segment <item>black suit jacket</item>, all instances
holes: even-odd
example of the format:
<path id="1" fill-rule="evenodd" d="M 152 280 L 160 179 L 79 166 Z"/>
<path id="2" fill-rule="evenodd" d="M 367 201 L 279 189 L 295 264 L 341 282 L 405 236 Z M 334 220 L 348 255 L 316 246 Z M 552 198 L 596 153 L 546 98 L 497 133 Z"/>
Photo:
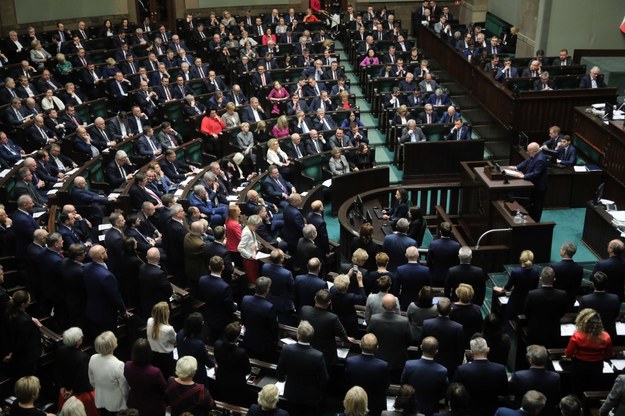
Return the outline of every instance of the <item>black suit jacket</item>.
<path id="1" fill-rule="evenodd" d="M 454 321 L 447 317 L 440 317 L 426 319 L 423 323 L 422 339 L 431 336 L 435 337 L 439 343 L 439 349 L 434 360 L 441 364 L 447 368 L 451 376 L 457 367 L 462 363 L 464 355 L 464 337 L 462 325 Z"/>
<path id="2" fill-rule="evenodd" d="M 85 298 L 86 294 L 83 279 L 83 265 L 69 258 L 64 258 L 61 267 L 61 276 L 63 281 L 65 305 L 70 316 L 70 318 L 80 318 L 84 312 L 85 306 Z"/>
<path id="3" fill-rule="evenodd" d="M 604 329 L 608 332 L 613 339 L 615 339 L 616 333 L 615 323 L 620 311 L 620 301 L 617 295 L 605 292 L 595 292 L 581 297 L 579 303 L 579 310 L 586 308 L 591 308 L 597 311 L 601 317 Z"/>
<path id="4" fill-rule="evenodd" d="M 450 267 L 458 264 L 458 252 L 460 245 L 458 242 L 450 238 L 439 238 L 431 242 L 427 257 L 427 263 L 430 268 L 432 275 L 432 285 L 438 287 L 444 286 L 447 273 Z"/>
<path id="5" fill-rule="evenodd" d="M 302 307 L 299 313 L 301 319 L 309 322 L 314 327 L 314 336 L 311 342 L 312 347 L 322 352 L 327 366 L 329 367 L 337 362 L 337 346 L 335 336 L 347 341 L 347 334 L 337 315 L 327 310 L 307 305 Z"/>
<path id="6" fill-rule="evenodd" d="M 455 294 L 455 290 L 461 283 L 465 283 L 471 285 L 475 293 L 473 299 L 473 303 L 480 306 L 482 305 L 485 297 L 485 285 L 487 277 L 481 268 L 467 264 L 461 264 L 452 267 L 449 269 L 445 283 L 445 296 L 449 297 L 453 302 L 457 301 L 457 297 Z"/>
<path id="7" fill-rule="evenodd" d="M 327 380 L 329 379 L 324 358 L 323 353 L 315 349 L 310 346 L 298 344 L 284 345 L 277 366 L 278 380 L 286 380 L 284 395 L 286 399 L 293 403 L 309 405 L 316 405 L 321 401 Z M 307 377 L 301 377 L 304 373 Z"/>
<path id="8" fill-rule="evenodd" d="M 580 288 L 583 275 L 583 267 L 572 260 L 563 260 L 550 266 L 553 268 L 555 275 L 554 287 L 563 290 L 567 293 L 569 308 L 573 308 L 576 298 L 576 296 Z"/>
<path id="9" fill-rule="evenodd" d="M 528 325 L 528 337 L 531 342 L 542 345 L 546 347 L 558 347 L 560 339 L 560 320 L 567 310 L 568 300 L 566 292 L 552 287 L 540 287 L 529 292 L 526 300 L 524 312 L 526 316 Z"/>
<path id="10" fill-rule="evenodd" d="M 621 256 L 611 256 L 606 259 L 598 261 L 593 269 L 593 274 L 598 271 L 602 271 L 607 275 L 608 279 L 606 291 L 618 295 L 621 302 L 625 300 L 624 290 L 625 276 L 625 257 Z"/>
<path id="11" fill-rule="evenodd" d="M 301 270 L 305 270 L 307 266 L 308 260 L 315 257 L 319 258 L 323 264 L 325 257 L 320 248 L 316 246 L 314 242 L 303 237 L 301 237 L 297 244 L 297 259 Z"/>
<path id="12" fill-rule="evenodd" d="M 486 359 L 479 359 L 467 363 L 457 368 L 453 382 L 460 382 L 466 387 L 470 395 L 474 415 L 493 415 L 498 407 L 498 396 L 507 394 L 507 374 L 504 366 L 500 364 L 491 362 Z"/>
<path id="13" fill-rule="evenodd" d="M 220 256 L 224 261 L 224 269 L 222 273 L 222 278 L 227 282 L 231 282 L 234 269 L 230 252 L 226 248 L 224 244 L 214 241 L 213 242 L 207 243 L 205 249 L 206 258 L 209 259 L 214 256 Z"/>
<path id="14" fill-rule="evenodd" d="M 266 299 L 260 296 L 252 295 L 243 297 L 240 309 L 241 311 L 242 322 L 246 329 L 242 344 L 248 352 L 251 357 L 264 360 L 268 358 L 272 358 L 276 351 L 276 344 L 278 340 L 278 325 L 276 309 L 274 305 Z"/>
<path id="15" fill-rule="evenodd" d="M 141 286 L 140 297 L 141 313 L 142 317 L 146 319 L 151 316 L 152 307 L 159 302 L 168 302 L 173 290 L 167 278 L 167 274 L 162 268 L 150 263 L 147 263 L 140 266 L 139 279 Z"/>
<path id="16" fill-rule="evenodd" d="M 532 367 L 528 369 L 517 371 L 511 376 L 509 384 L 509 393 L 514 395 L 517 406 L 520 406 L 523 395 L 530 390 L 535 390 L 540 392 L 546 396 L 547 402 L 543 411 L 541 414 L 548 416 L 562 415 L 557 406 L 562 395 L 561 390 L 560 375 L 554 371 L 549 371 L 543 368 Z"/>

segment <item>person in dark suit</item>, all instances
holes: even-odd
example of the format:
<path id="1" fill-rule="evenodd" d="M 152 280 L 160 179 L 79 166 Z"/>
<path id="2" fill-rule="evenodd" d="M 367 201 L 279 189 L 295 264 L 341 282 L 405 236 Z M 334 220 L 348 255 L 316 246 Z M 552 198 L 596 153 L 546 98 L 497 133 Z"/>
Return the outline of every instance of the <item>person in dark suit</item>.
<path id="1" fill-rule="evenodd" d="M 60 269 L 60 275 L 62 279 L 64 291 L 63 298 L 66 314 L 66 324 L 69 326 L 83 326 L 84 314 L 86 303 L 86 296 L 85 285 L 83 279 L 83 265 L 86 255 L 86 247 L 82 244 L 71 244 L 67 252 L 67 257 L 63 259 Z"/>
<path id="2" fill-rule="evenodd" d="M 386 235 L 383 241 L 383 250 L 389 257 L 389 262 L 387 267 L 390 272 L 395 272 L 399 266 L 407 262 L 405 255 L 407 247 L 416 246 L 416 241 L 405 234 L 407 233 L 410 224 L 406 218 L 401 218 L 397 221 L 396 228 L 396 232 L 391 234 Z"/>
<path id="3" fill-rule="evenodd" d="M 376 336 L 371 333 L 364 335 L 361 341 L 360 346 L 362 353 L 346 358 L 345 369 L 345 375 L 346 387 L 351 387 L 357 385 L 363 388 L 367 392 L 369 413 L 372 416 L 379 416 L 382 411 L 386 410 L 386 396 L 388 388 L 390 384 L 388 365 L 385 361 L 375 357 L 374 355 L 378 347 L 378 342 Z"/>
<path id="4" fill-rule="evenodd" d="M 168 268 L 171 272 L 174 278 L 174 283 L 179 284 L 186 284 L 184 244 L 184 239 L 189 230 L 185 222 L 185 212 L 182 205 L 175 203 L 169 207 L 170 218 L 164 222 L 165 231 L 163 234 L 163 246 L 168 256 Z M 158 213 L 159 217 L 167 214 L 163 213 Z"/>
<path id="5" fill-rule="evenodd" d="M 449 268 L 445 281 L 444 290 L 444 294 L 453 301 L 457 301 L 457 297 L 455 291 L 459 284 L 464 283 L 471 285 L 475 293 L 473 299 L 473 303 L 477 305 L 482 306 L 485 296 L 487 277 L 482 268 L 471 265 L 472 251 L 469 247 L 463 246 L 458 250 L 458 257 L 460 264 Z"/>
<path id="6" fill-rule="evenodd" d="M 389 366 L 391 380 L 395 382 L 399 379 L 408 356 L 407 351 L 408 346 L 413 342 L 408 319 L 395 313 L 398 300 L 394 295 L 390 294 L 384 295 L 382 303 L 384 311 L 378 314 L 374 314 L 370 319 L 367 330 L 375 335 L 379 341 L 379 348 L 376 353 L 377 357 L 387 362 Z"/>
<path id="7" fill-rule="evenodd" d="M 232 321 L 233 314 L 237 309 L 237 305 L 233 300 L 231 286 L 221 278 L 221 274 L 224 269 L 224 260 L 220 257 L 215 256 L 209 259 L 209 275 L 201 277 L 199 283 L 199 298 L 206 303 L 206 308 L 204 312 L 204 319 L 207 324 L 209 333 L 208 342 L 212 345 L 221 335 L 226 325 Z"/>
<path id="8" fill-rule="evenodd" d="M 299 269 L 305 269 L 309 259 L 313 258 L 326 259 L 320 248 L 316 245 L 314 241 L 317 235 L 317 232 L 313 224 L 305 224 L 302 230 L 302 237 L 298 241 L 296 249 L 296 256 Z"/>
<path id="9" fill-rule="evenodd" d="M 417 404 L 417 410 L 427 416 L 431 416 L 438 408 L 438 404 L 441 399 L 445 397 L 448 383 L 447 370 L 444 366 L 433 360 L 438 351 L 438 341 L 433 337 L 426 337 L 421 341 L 422 358 L 415 360 L 408 360 L 402 373 L 400 383 L 411 385 L 415 390 L 415 396 Z"/>
<path id="10" fill-rule="evenodd" d="M 22 259 L 26 258 L 26 249 L 33 241 L 33 237 L 34 233 L 39 227 L 37 223 L 31 215 L 31 213 L 33 206 L 33 199 L 28 195 L 22 195 L 17 198 L 17 205 L 18 209 L 13 213 L 12 220 L 13 221 L 12 226 L 15 237 L 16 249 L 16 256 L 18 259 Z"/>
<path id="11" fill-rule="evenodd" d="M 579 309 L 591 308 L 598 312 L 601 317 L 604 330 L 609 333 L 612 339 L 616 339 L 617 336 L 615 323 L 620 311 L 620 301 L 617 295 L 605 292 L 608 279 L 606 274 L 600 271 L 593 273 L 590 280 L 593 284 L 594 292 L 590 294 L 581 297 L 579 301 Z"/>
<path id="12" fill-rule="evenodd" d="M 311 211 L 306 217 L 308 224 L 314 225 L 317 232 L 317 236 L 314 241 L 324 255 L 328 254 L 330 250 L 327 226 L 323 216 L 324 208 L 323 204 L 321 200 L 315 200 L 310 204 Z"/>
<path id="13" fill-rule="evenodd" d="M 272 281 L 269 277 L 261 276 L 256 280 L 255 287 L 255 294 L 246 296 L 242 300 L 240 309 L 242 322 L 246 329 L 242 341 L 242 345 L 247 351 L 251 358 L 255 358 L 269 362 L 275 362 L 277 355 L 278 330 L 277 309 L 271 301 L 267 300 L 272 285 Z"/>
<path id="14" fill-rule="evenodd" d="M 321 289 L 315 295 L 315 307 L 306 305 L 301 307 L 299 314 L 301 321 L 307 321 L 313 326 L 314 332 L 313 338 L 310 345 L 323 353 L 326 366 L 329 368 L 338 362 L 336 337 L 338 337 L 345 342 L 352 341 L 354 338 L 348 338 L 347 334 L 337 315 L 329 311 L 331 300 L 330 292 L 326 289 Z"/>
<path id="15" fill-rule="evenodd" d="M 205 258 L 209 259 L 215 256 L 221 257 L 224 261 L 224 269 L 221 275 L 222 279 L 228 283 L 232 283 L 232 276 L 234 272 L 234 268 L 232 258 L 230 253 L 225 246 L 225 228 L 222 226 L 215 226 L 213 230 L 214 241 L 207 243 L 205 250 Z"/>
<path id="16" fill-rule="evenodd" d="M 133 168 L 125 151 L 119 149 L 115 154 L 114 160 L 107 165 L 106 172 L 107 181 L 111 186 L 114 189 L 119 187 L 129 179 L 133 178 Z"/>
<path id="17" fill-rule="evenodd" d="M 274 249 L 270 254 L 269 263 L 263 264 L 261 272 L 262 276 L 268 277 L 271 281 L 271 290 L 266 299 L 275 306 L 279 323 L 287 324 L 291 324 L 291 314 L 293 310 L 293 300 L 294 282 L 292 272 L 283 266 L 285 255 L 283 251 L 279 249 Z"/>
<path id="18" fill-rule="evenodd" d="M 191 174 L 189 167 L 183 160 L 177 159 L 175 150 L 169 149 L 165 151 L 165 158 L 161 160 L 159 164 L 164 173 L 172 182 L 177 183 L 181 182 L 185 179 Z"/>
<path id="19" fill-rule="evenodd" d="M 160 253 L 158 248 L 153 247 L 147 250 L 146 258 L 147 262 L 140 267 L 139 276 L 139 280 L 141 287 L 140 296 L 141 316 L 146 319 L 151 316 L 151 312 L 154 305 L 159 302 L 169 302 L 169 299 L 173 292 L 171 285 L 167 277 L 167 272 L 160 266 Z"/>
<path id="20" fill-rule="evenodd" d="M 60 233 L 54 232 L 48 235 L 46 242 L 47 248 L 40 254 L 40 272 L 44 277 L 42 279 L 42 291 L 43 295 L 40 299 L 42 308 L 45 313 L 49 313 L 54 307 L 54 322 L 62 327 L 64 324 L 65 314 L 63 302 L 63 295 L 64 289 L 62 285 L 62 278 L 60 274 L 60 268 L 63 258 L 62 252 L 63 248 L 63 239 Z"/>
<path id="21" fill-rule="evenodd" d="M 535 390 L 530 390 L 523 396 L 522 401 L 521 408 L 516 410 L 505 407 L 501 407 L 496 410 L 495 416 L 520 416 L 541 415 L 546 403 L 546 397 L 541 393 Z"/>
<path id="22" fill-rule="evenodd" d="M 287 155 L 289 159 L 298 159 L 307 155 L 307 152 L 304 144 L 301 140 L 300 134 L 296 133 L 292 133 L 289 140 L 282 140 L 282 148 Z"/>
<path id="23" fill-rule="evenodd" d="M 252 97 L 250 100 L 250 105 L 245 107 L 241 112 L 241 121 L 244 122 L 254 123 L 258 121 L 267 119 L 267 115 L 256 97 Z"/>
<path id="24" fill-rule="evenodd" d="M 438 340 L 439 344 L 438 352 L 435 357 L 435 361 L 446 367 L 451 378 L 458 366 L 462 363 L 464 355 L 464 337 L 462 325 L 450 319 L 449 314 L 451 310 L 451 301 L 447 298 L 440 298 L 437 307 L 438 317 L 424 320 L 423 324 L 422 339 L 431 336 Z"/>
<path id="25" fill-rule="evenodd" d="M 454 120 L 454 125 L 446 137 L 446 140 L 471 140 L 471 129 L 463 123 L 462 119 L 458 118 L 458 119 Z"/>
<path id="26" fill-rule="evenodd" d="M 306 274 L 296 276 L 294 283 L 294 297 L 293 297 L 296 309 L 299 312 L 303 306 L 310 306 L 314 305 L 314 299 L 315 295 L 318 291 L 328 287 L 325 281 L 319 277 L 319 275 L 321 268 L 321 261 L 317 258 L 311 258 L 308 262 L 307 267 L 308 273 Z"/>
<path id="27" fill-rule="evenodd" d="M 540 392 L 546 397 L 546 403 L 543 414 L 546 416 L 556 416 L 561 414 L 558 408 L 558 403 L 561 396 L 561 388 L 560 375 L 556 372 L 545 369 L 549 361 L 549 355 L 547 350 L 544 346 L 538 345 L 529 345 L 526 349 L 526 356 L 530 366 L 530 369 L 519 370 L 513 373 L 509 382 L 509 394 L 514 395 L 514 405 L 521 405 L 521 399 L 528 391 L 533 390 Z"/>
<path id="28" fill-rule="evenodd" d="M 104 243 L 107 249 L 107 264 L 109 269 L 116 277 L 121 275 L 122 269 L 122 265 L 121 261 L 123 252 L 123 240 L 125 237 L 124 231 L 126 221 L 123 215 L 119 212 L 113 212 L 109 217 L 109 222 L 113 226 L 106 231 Z"/>
<path id="29" fill-rule="evenodd" d="M 86 295 L 86 304 L 85 317 L 88 321 L 91 335 L 94 336 L 108 330 L 115 330 L 117 325 L 117 314 L 118 312 L 127 318 L 128 314 L 119 289 L 117 279 L 113 273 L 108 270 L 105 262 L 107 259 L 107 251 L 102 245 L 95 245 L 89 251 L 89 256 L 92 261 L 83 267 L 83 280 L 85 285 Z"/>
<path id="30" fill-rule="evenodd" d="M 284 208 L 283 219 L 284 217 L 284 226 L 281 231 L 282 236 L 288 245 L 289 254 L 294 255 L 297 251 L 297 247 L 299 240 L 303 235 L 303 230 L 305 222 L 304 218 L 300 210 L 302 202 L 302 197 L 298 194 L 293 192 L 288 197 L 288 203 Z M 272 171 L 270 166 L 270 172 Z"/>
<path id="31" fill-rule="evenodd" d="M 314 337 L 314 330 L 311 324 L 306 321 L 301 321 L 297 330 L 297 344 L 284 345 L 277 366 L 278 379 L 285 382 L 284 397 L 288 400 L 291 407 L 289 411 L 293 414 L 314 416 L 318 414 L 317 407 L 321 402 L 329 376 L 325 362 L 323 353 L 313 348 L 310 344 Z"/>
<path id="32" fill-rule="evenodd" d="M 529 342 L 534 343 L 548 347 L 556 347 L 560 346 L 560 320 L 567 310 L 568 300 L 566 292 L 554 287 L 554 270 L 550 267 L 546 267 L 541 270 L 540 279 L 541 287 L 530 291 L 527 296 L 524 311 L 527 319 L 528 331 L 528 338 Z"/>
<path id="33" fill-rule="evenodd" d="M 34 170 L 35 161 L 31 158 L 27 158 L 23 167 L 18 169 L 15 184 L 13 191 L 13 198 L 18 199 L 21 195 L 26 195 L 30 196 L 33 204 L 30 210 L 32 212 L 42 212 L 46 210 L 46 206 L 48 202 L 46 195 L 39 191 L 39 189 L 43 189 L 45 193 L 45 182 L 37 178 L 33 172 Z"/>
<path id="34" fill-rule="evenodd" d="M 583 275 L 583 268 L 573 260 L 573 256 L 575 255 L 577 248 L 575 244 L 570 242 L 566 242 L 561 245 L 560 254 L 562 258 L 561 262 L 550 264 L 555 274 L 555 278 L 554 287 L 563 290 L 567 293 L 569 310 L 572 309 L 576 300 L 576 296 L 580 288 Z"/>
<path id="35" fill-rule="evenodd" d="M 429 248 L 427 258 L 427 263 L 432 275 L 432 286 L 439 287 L 443 287 L 446 279 L 449 268 L 458 264 L 458 253 L 460 248 L 460 244 L 451 238 L 451 224 L 444 222 L 439 225 L 440 238 L 432 241 Z"/>
<path id="36" fill-rule="evenodd" d="M 13 164 L 21 160 L 27 156 L 25 152 L 21 147 L 17 145 L 9 138 L 5 132 L 0 131 L 0 158 L 6 161 L 11 164 Z"/>
<path id="37" fill-rule="evenodd" d="M 505 174 L 527 180 L 532 182 L 534 186 L 531 192 L 530 199 L 530 206 L 528 210 L 529 214 L 535 222 L 540 222 L 546 193 L 548 184 L 547 177 L 547 169 L 548 163 L 545 155 L 541 152 L 538 143 L 532 141 L 527 148 L 528 158 L 515 167 L 511 173 L 508 169 L 503 170 Z"/>
<path id="38" fill-rule="evenodd" d="M 238 345 L 238 340 L 242 325 L 238 322 L 232 322 L 224 328 L 222 339 L 216 341 L 214 349 L 214 355 L 216 363 L 216 384 L 220 395 L 220 399 L 232 404 L 241 406 L 248 405 L 249 401 L 248 394 L 246 394 L 246 383 L 247 375 L 251 373 L 251 368 L 248 354 L 246 350 Z"/>
<path id="39" fill-rule="evenodd" d="M 397 267 L 396 276 L 393 282 L 394 286 L 393 293 L 398 297 L 400 304 L 402 310 L 406 310 L 411 302 L 416 302 L 419 292 L 423 286 L 429 286 L 431 283 L 430 271 L 428 267 L 419 263 L 419 252 L 416 246 L 409 246 L 404 253 L 408 263 Z"/>
<path id="40" fill-rule="evenodd" d="M 554 80 L 550 79 L 550 75 L 548 71 L 544 71 L 540 74 L 539 78 L 534 81 L 532 85 L 533 90 L 538 91 L 556 90 L 556 85 Z"/>
<path id="41" fill-rule="evenodd" d="M 472 399 L 472 414 L 479 415 L 487 415 L 494 414 L 497 407 L 498 397 L 506 394 L 508 385 L 506 370 L 504 366 L 500 364 L 491 362 L 487 358 L 489 349 L 485 340 L 481 337 L 474 337 L 470 344 L 473 360 L 458 367 L 454 376 L 454 382 L 462 383 L 466 388 Z"/>
<path id="42" fill-rule="evenodd" d="M 606 289 L 607 293 L 612 293 L 618 295 L 621 302 L 625 301 L 624 300 L 625 264 L 625 260 L 624 256 L 625 252 L 625 244 L 620 240 L 616 239 L 609 242 L 607 248 L 608 258 L 598 261 L 593 268 L 593 274 L 599 271 L 605 273 L 608 279 Z"/>
<path id="43" fill-rule="evenodd" d="M 600 67 L 594 66 L 587 75 L 583 76 L 580 82 L 579 88 L 605 88 L 608 86 L 605 82 L 603 77 L 600 73 Z"/>
<path id="44" fill-rule="evenodd" d="M 503 66 L 499 67 L 495 75 L 495 79 L 500 82 L 504 83 L 507 79 L 514 78 L 519 78 L 518 68 L 512 66 L 512 60 L 508 57 L 503 58 Z"/>
<path id="45" fill-rule="evenodd" d="M 572 144 L 570 136 L 564 135 L 561 140 L 561 145 L 558 150 L 557 163 L 561 165 L 568 166 L 572 166 L 576 165 L 577 161 L 577 155 L 576 148 Z"/>

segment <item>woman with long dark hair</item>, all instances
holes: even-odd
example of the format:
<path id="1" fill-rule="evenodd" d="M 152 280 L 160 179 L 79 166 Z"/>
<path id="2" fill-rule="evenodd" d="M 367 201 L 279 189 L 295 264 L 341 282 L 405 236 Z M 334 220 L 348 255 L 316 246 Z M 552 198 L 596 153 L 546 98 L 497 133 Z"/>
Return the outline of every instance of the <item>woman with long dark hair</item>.
<path id="1" fill-rule="evenodd" d="M 30 316 L 26 311 L 31 299 L 29 293 L 24 290 L 18 290 L 12 297 L 7 306 L 5 341 L 7 348 L 8 355 L 2 357 L 4 361 L 9 363 L 10 371 L 14 378 L 18 378 L 37 374 L 37 366 L 38 360 L 41 354 L 41 336 L 40 329 L 42 325 L 37 319 Z"/>

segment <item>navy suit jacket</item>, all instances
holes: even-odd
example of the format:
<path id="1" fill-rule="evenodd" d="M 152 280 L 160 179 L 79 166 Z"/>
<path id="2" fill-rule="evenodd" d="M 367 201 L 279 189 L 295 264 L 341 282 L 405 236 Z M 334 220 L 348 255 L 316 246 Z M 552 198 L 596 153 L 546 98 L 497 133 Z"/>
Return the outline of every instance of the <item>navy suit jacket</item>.
<path id="1" fill-rule="evenodd" d="M 204 318 L 209 328 L 211 338 L 218 338 L 226 325 L 232 321 L 232 314 L 238 309 L 233 300 L 232 293 L 232 289 L 229 284 L 219 277 L 210 275 L 200 277 L 199 284 L 199 291 L 200 299 L 206 303 L 206 308 L 204 312 Z"/>
<path id="2" fill-rule="evenodd" d="M 363 388 L 367 392 L 368 398 L 368 405 L 371 415 L 378 415 L 384 410 L 386 410 L 386 398 L 387 390 L 390 384 L 388 365 L 385 361 L 370 355 L 361 354 L 346 358 L 345 373 L 346 383 L 348 387 L 357 385 Z"/>
<path id="3" fill-rule="evenodd" d="M 105 245 L 107 249 L 108 257 L 107 264 L 112 272 L 117 276 L 121 276 L 121 272 L 123 251 L 123 241 L 124 237 L 120 231 L 114 228 L 110 228 L 105 234 Z"/>
<path id="4" fill-rule="evenodd" d="M 571 143 L 567 149 L 561 148 L 558 151 L 558 159 L 560 159 L 559 163 L 565 166 L 574 166 L 577 161 L 577 153 L 575 148 Z"/>
<path id="5" fill-rule="evenodd" d="M 243 336 L 242 346 L 246 349 L 251 357 L 262 359 L 272 355 L 276 350 L 276 344 L 278 340 L 278 325 L 276 307 L 269 301 L 260 296 L 254 295 L 248 295 L 243 298 L 240 309 L 241 311 L 242 322 L 246 329 L 245 333 Z"/>
<path id="6" fill-rule="evenodd" d="M 104 204 L 108 204 L 108 198 L 93 191 L 87 190 L 88 189 L 74 187 L 71 192 L 72 201 L 76 204 L 79 205 Z"/>
<path id="7" fill-rule="evenodd" d="M 429 268 L 418 263 L 407 263 L 397 268 L 396 277 L 393 281 L 394 287 L 394 294 L 399 298 L 400 304 L 402 310 L 407 310 L 410 303 L 416 301 L 420 290 L 424 286 L 431 284 L 431 278 Z"/>
<path id="8" fill-rule="evenodd" d="M 471 129 L 468 127 L 463 125 L 460 129 L 460 138 L 458 138 L 458 131 L 450 131 L 450 132 L 446 137 L 447 140 L 471 140 Z M 443 117 L 447 116 L 447 114 L 446 113 Z"/>
<path id="9" fill-rule="evenodd" d="M 304 218 L 300 210 L 289 203 L 284 209 L 283 217 L 284 219 L 284 226 L 282 229 L 282 234 L 284 239 L 290 247 L 295 247 L 302 236 L 302 231 L 305 224 L 304 222 Z"/>
<path id="10" fill-rule="evenodd" d="M 625 265 L 625 257 L 621 256 L 611 256 L 606 259 L 598 261 L 593 269 L 593 274 L 598 271 L 604 272 L 608 277 L 606 291 L 618 295 L 621 302 L 625 301 L 624 300 Z"/>
<path id="11" fill-rule="evenodd" d="M 432 241 L 429 248 L 427 258 L 427 263 L 430 268 L 432 276 L 432 285 L 438 287 L 444 286 L 446 278 L 449 268 L 458 264 L 458 251 L 460 248 L 460 244 L 456 241 L 450 238 L 440 238 Z"/>
<path id="12" fill-rule="evenodd" d="M 42 285 L 42 291 L 45 298 L 50 300 L 51 304 L 57 304 L 62 302 L 64 292 L 60 266 L 63 260 L 63 255 L 49 248 L 43 250 L 40 256 L 40 272 L 45 277 L 41 279 Z"/>
<path id="13" fill-rule="evenodd" d="M 286 399 L 293 403 L 309 405 L 314 405 L 320 402 L 325 389 L 325 385 L 329 377 L 327 371 L 323 354 L 310 346 L 300 344 L 284 345 L 277 366 L 278 380 L 286 380 L 284 395 Z"/>
<path id="14" fill-rule="evenodd" d="M 22 159 L 21 154 L 22 148 L 14 143 L 11 139 L 8 139 L 7 145 L 15 154 L 11 153 L 4 145 L 0 145 L 0 157 L 6 161 L 12 164 Z"/>
<path id="15" fill-rule="evenodd" d="M 547 167 L 548 165 L 546 157 L 542 152 L 538 152 L 533 158 L 531 157 L 520 163 L 516 168 L 524 173 L 524 179 L 531 181 L 534 184 L 536 191 L 546 191 L 547 187 Z"/>
<path id="16" fill-rule="evenodd" d="M 543 412 L 541 414 L 552 416 L 561 414 L 557 406 L 561 397 L 561 391 L 560 376 L 558 373 L 539 368 L 529 368 L 529 369 L 517 371 L 512 374 L 509 384 L 509 393 L 515 396 L 515 404 L 520 405 L 523 395 L 530 390 L 537 390 L 546 396 L 547 402 Z"/>
<path id="17" fill-rule="evenodd" d="M 581 80 L 580 83 L 579 88 L 592 88 L 592 85 L 590 75 L 586 74 Z M 602 76 L 597 78 L 596 83 L 597 81 L 597 87 L 600 88 L 604 88 L 608 86 L 605 82 L 603 77 Z"/>
<path id="18" fill-rule="evenodd" d="M 529 292 L 526 300 L 524 313 L 526 314 L 528 329 L 528 337 L 532 343 L 536 343 L 548 347 L 557 347 L 560 339 L 560 320 L 567 310 L 568 300 L 566 292 L 552 287 L 540 287 Z"/>
<path id="19" fill-rule="evenodd" d="M 241 112 L 241 121 L 243 121 L 252 123 L 256 122 L 253 112 L 252 108 L 250 106 L 246 106 Z M 258 111 L 258 116 L 259 116 L 261 120 L 265 120 L 267 117 L 266 113 L 263 111 Z"/>
<path id="20" fill-rule="evenodd" d="M 439 400 L 445 397 L 448 381 L 448 372 L 445 367 L 433 360 L 421 359 L 415 360 L 410 360 L 406 362 L 401 378 L 401 384 L 410 384 L 415 390 L 415 396 L 417 404 L 417 410 L 427 416 L 433 414 L 438 408 L 438 404 Z"/>
<path id="21" fill-rule="evenodd" d="M 152 307 L 157 303 L 162 301 L 167 302 L 173 291 L 164 269 L 152 264 L 147 263 L 140 266 L 138 278 L 141 286 L 140 296 L 141 315 L 146 319 L 151 316 Z"/>
<path id="22" fill-rule="evenodd" d="M 33 234 L 39 227 L 37 223 L 32 216 L 20 210 L 16 210 L 12 216 L 13 224 L 12 226 L 15 237 L 16 247 L 16 257 L 23 258 L 26 256 L 26 249 L 33 240 Z"/>
<path id="23" fill-rule="evenodd" d="M 97 263 L 92 262 L 86 264 L 83 269 L 83 276 L 87 298 L 85 316 L 92 321 L 101 324 L 109 324 L 116 322 L 117 312 L 124 312 L 126 308 L 121 296 L 118 286 L 117 278 L 105 267 Z"/>
<path id="24" fill-rule="evenodd" d="M 294 281 L 291 271 L 286 268 L 279 265 L 268 263 L 263 264 L 261 274 L 271 279 L 272 283 L 270 291 L 267 300 L 273 304 L 278 312 L 289 311 L 293 309 L 293 303 Z"/>
<path id="25" fill-rule="evenodd" d="M 466 387 L 472 399 L 473 414 L 478 415 L 487 415 L 494 414 L 498 401 L 498 396 L 507 394 L 508 387 L 506 370 L 504 366 L 500 364 L 491 362 L 485 359 L 480 359 L 469 362 L 458 367 L 455 373 L 454 382 L 460 382 Z"/>
<path id="26" fill-rule="evenodd" d="M 444 290 L 445 296 L 449 297 L 452 301 L 456 301 L 455 289 L 462 283 L 470 284 L 474 290 L 473 303 L 480 306 L 482 305 L 485 297 L 486 282 L 487 277 L 481 268 L 467 264 L 460 264 L 449 268 L 445 282 L 445 288 Z"/>
<path id="27" fill-rule="evenodd" d="M 325 221 L 323 216 L 311 212 L 306 217 L 308 224 L 311 224 L 315 226 L 317 233 L 317 238 L 314 240 L 316 245 L 319 247 L 324 254 L 328 254 L 330 250 L 329 245 L 329 238 L 327 229 L 327 225 Z"/>
<path id="28" fill-rule="evenodd" d="M 389 262 L 386 268 L 390 271 L 395 272 L 398 266 L 408 263 L 405 254 L 406 249 L 411 246 L 417 246 L 416 241 L 405 234 L 399 233 L 393 233 L 386 236 L 383 241 L 383 250 L 389 257 Z"/>
<path id="29" fill-rule="evenodd" d="M 278 185 L 273 178 L 267 177 L 261 184 L 262 193 L 266 200 L 278 205 L 282 199 L 283 190 Z M 286 195 L 290 194 L 291 189 L 293 185 L 280 176 L 278 180 L 283 186 L 286 190 Z"/>
<path id="30" fill-rule="evenodd" d="M 313 306 L 314 304 L 314 298 L 317 291 L 327 288 L 327 283 L 318 276 L 310 273 L 308 274 L 296 276 L 294 284 L 294 300 L 297 310 L 299 311 L 301 307 L 306 305 Z"/>
<path id="31" fill-rule="evenodd" d="M 580 288 L 583 275 L 583 267 L 572 260 L 561 260 L 559 263 L 550 264 L 555 274 L 555 279 L 554 286 L 558 289 L 564 290 L 567 294 L 569 302 L 569 307 L 572 308 L 576 299 L 576 295 Z"/>
<path id="32" fill-rule="evenodd" d="M 440 317 L 426 319 L 423 323 L 422 339 L 431 336 L 435 337 L 439 343 L 439 350 L 434 360 L 446 367 L 451 376 L 457 367 L 462 363 L 464 355 L 464 335 L 462 325 L 454 321 L 447 317 Z"/>

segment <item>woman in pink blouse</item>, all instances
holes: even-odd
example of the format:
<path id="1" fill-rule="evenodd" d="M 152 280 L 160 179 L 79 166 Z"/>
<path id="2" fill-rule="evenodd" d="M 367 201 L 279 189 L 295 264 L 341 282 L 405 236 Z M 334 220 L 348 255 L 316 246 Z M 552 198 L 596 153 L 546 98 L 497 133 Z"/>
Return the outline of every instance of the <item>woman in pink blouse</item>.
<path id="1" fill-rule="evenodd" d="M 271 112 L 272 115 L 280 115 L 281 113 L 280 109 L 279 104 L 290 98 L 290 95 L 286 89 L 282 87 L 279 81 L 275 81 L 273 84 L 273 88 L 270 92 L 267 98 L 273 105 Z"/>

